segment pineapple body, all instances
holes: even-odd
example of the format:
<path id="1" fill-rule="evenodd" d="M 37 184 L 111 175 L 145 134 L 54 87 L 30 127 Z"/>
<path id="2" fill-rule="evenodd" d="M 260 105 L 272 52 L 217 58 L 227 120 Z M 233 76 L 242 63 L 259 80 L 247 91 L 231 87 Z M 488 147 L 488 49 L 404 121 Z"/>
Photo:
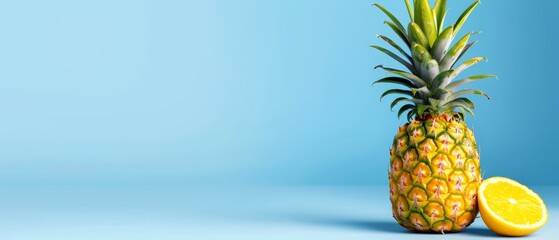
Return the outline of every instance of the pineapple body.
<path id="1" fill-rule="evenodd" d="M 460 231 L 470 225 L 475 219 L 478 212 L 477 201 L 477 190 L 481 181 L 479 156 L 473 133 L 461 119 L 452 114 L 445 113 L 440 115 L 417 117 L 412 121 L 400 127 L 390 150 L 390 166 L 389 177 L 390 199 L 392 206 L 393 216 L 399 224 L 410 230 L 434 232 L 455 232 Z"/>
<path id="2" fill-rule="evenodd" d="M 497 78 L 492 74 L 482 74 L 463 77 L 465 70 L 488 59 L 484 57 L 474 57 L 467 59 L 462 59 L 477 41 L 469 41 L 475 32 L 469 32 L 458 35 L 467 18 L 481 1 L 476 0 L 454 21 L 445 27 L 445 21 L 447 0 L 435 0 L 432 6 L 428 0 L 404 0 L 410 18 L 407 26 L 380 4 L 373 4 L 389 18 L 385 23 L 401 40 L 402 45 L 386 36 L 376 35 L 389 45 L 393 50 L 376 45 L 371 46 L 399 63 L 400 68 L 386 67 L 382 65 L 375 66 L 391 74 L 372 83 L 389 83 L 397 86 L 383 92 L 379 98 L 397 95 L 389 106 L 391 110 L 399 106 L 398 117 L 407 115 L 408 123 L 400 127 L 390 150 L 389 186 L 393 215 L 397 222 L 406 228 L 414 231 L 443 233 L 461 231 L 473 222 L 478 212 L 477 199 L 477 190 L 481 181 L 479 156 L 473 133 L 464 122 L 467 113 L 474 117 L 475 104 L 470 100 L 469 95 L 480 95 L 489 99 L 489 95 L 482 91 L 463 87 L 472 82 L 488 78 Z"/>

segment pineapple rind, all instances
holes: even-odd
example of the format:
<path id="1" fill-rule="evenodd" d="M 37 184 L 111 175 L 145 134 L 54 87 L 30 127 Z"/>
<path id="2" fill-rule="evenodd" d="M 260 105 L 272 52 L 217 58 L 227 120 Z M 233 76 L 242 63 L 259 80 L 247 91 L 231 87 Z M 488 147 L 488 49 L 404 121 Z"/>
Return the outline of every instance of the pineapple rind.
<path id="1" fill-rule="evenodd" d="M 390 200 L 392 204 L 393 215 L 399 224 L 411 230 L 437 232 L 455 232 L 460 231 L 471 224 L 475 219 L 478 212 L 477 199 L 477 189 L 481 181 L 479 157 L 475 140 L 473 133 L 460 118 L 455 118 L 448 114 L 434 116 L 423 121 L 417 119 L 400 127 L 394 139 L 391 150 L 389 179 L 390 193 Z"/>

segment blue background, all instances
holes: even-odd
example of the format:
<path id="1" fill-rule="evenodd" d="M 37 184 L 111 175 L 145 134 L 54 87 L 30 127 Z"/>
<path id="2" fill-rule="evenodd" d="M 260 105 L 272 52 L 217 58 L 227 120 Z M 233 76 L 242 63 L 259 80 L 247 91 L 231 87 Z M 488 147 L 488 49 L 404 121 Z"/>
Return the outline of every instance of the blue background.
<path id="1" fill-rule="evenodd" d="M 0 4 L 0 160 L 0 177 L 4 184 L 28 184 L 51 182 L 100 184 L 173 182 L 193 185 L 266 184 L 283 185 L 317 184 L 354 185 L 385 185 L 388 166 L 388 149 L 399 124 L 406 123 L 388 109 L 389 101 L 379 102 L 378 97 L 387 86 L 371 87 L 371 83 L 386 74 L 372 67 L 378 64 L 397 66 L 393 61 L 367 46 L 384 43 L 374 35 L 380 33 L 396 38 L 382 22 L 387 18 L 368 1 L 299 1 L 206 1 L 6 1 Z M 468 125 L 474 129 L 480 150 L 484 176 L 503 175 L 527 184 L 559 185 L 557 144 L 559 113 L 557 97 L 558 83 L 557 33 L 555 11 L 559 6 L 556 1 L 542 1 L 537 4 L 485 0 L 471 15 L 461 32 L 480 30 L 484 32 L 474 37 L 479 42 L 467 56 L 485 56 L 490 60 L 473 68 L 468 73 L 496 73 L 500 80 L 486 80 L 471 85 L 490 93 L 492 100 L 474 97 L 478 107 L 475 118 L 468 118 Z M 381 1 L 383 5 L 406 22 L 407 15 L 402 1 Z M 471 1 L 450 1 L 449 24 Z"/>

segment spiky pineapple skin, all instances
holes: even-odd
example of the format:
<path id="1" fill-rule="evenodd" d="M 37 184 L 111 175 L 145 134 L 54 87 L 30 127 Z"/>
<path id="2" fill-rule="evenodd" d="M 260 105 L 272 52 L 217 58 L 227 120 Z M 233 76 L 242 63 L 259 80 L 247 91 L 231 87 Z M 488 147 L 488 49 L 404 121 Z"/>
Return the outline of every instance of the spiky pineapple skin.
<path id="1" fill-rule="evenodd" d="M 390 166 L 389 177 L 390 199 L 392 206 L 393 216 L 399 224 L 406 228 L 414 231 L 431 232 L 458 232 L 470 225 L 475 219 L 478 213 L 477 198 L 477 189 L 481 182 L 479 157 L 473 132 L 466 125 L 463 121 L 448 114 L 418 118 L 400 127 L 390 150 Z"/>

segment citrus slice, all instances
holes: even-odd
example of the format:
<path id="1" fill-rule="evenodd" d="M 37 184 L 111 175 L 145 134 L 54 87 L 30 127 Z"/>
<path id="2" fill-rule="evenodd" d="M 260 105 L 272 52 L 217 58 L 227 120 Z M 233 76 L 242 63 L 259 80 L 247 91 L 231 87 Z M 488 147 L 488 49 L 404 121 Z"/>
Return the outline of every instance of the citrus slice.
<path id="1" fill-rule="evenodd" d="M 495 233 L 506 236 L 524 236 L 533 233 L 542 227 L 548 221 L 548 214 L 547 209 L 543 201 L 537 194 L 527 187 L 513 180 L 502 177 L 493 177 L 483 181 L 478 190 L 478 200 L 481 216 L 486 225 Z"/>

